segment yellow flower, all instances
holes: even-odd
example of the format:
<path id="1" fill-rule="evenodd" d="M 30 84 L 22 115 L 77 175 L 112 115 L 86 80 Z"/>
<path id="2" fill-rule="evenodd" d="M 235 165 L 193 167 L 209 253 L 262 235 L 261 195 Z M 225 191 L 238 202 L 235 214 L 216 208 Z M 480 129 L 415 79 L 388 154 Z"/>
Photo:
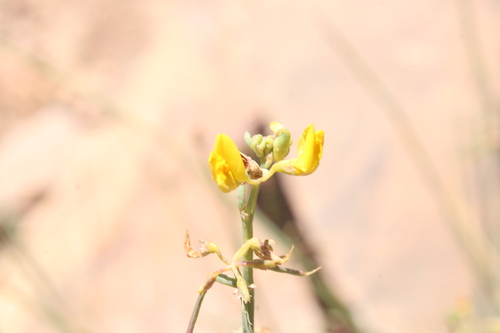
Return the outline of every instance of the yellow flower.
<path id="1" fill-rule="evenodd" d="M 300 138 L 298 144 L 297 153 L 298 157 L 293 159 L 281 161 L 273 165 L 270 172 L 280 172 L 292 175 L 308 175 L 314 172 L 319 165 L 322 155 L 324 140 L 324 133 L 322 130 L 314 131 L 314 125 L 312 124 L 305 129 Z"/>
<path id="2" fill-rule="evenodd" d="M 212 175 L 214 180 L 222 191 L 227 193 L 237 188 L 242 183 L 248 180 L 249 178 L 245 170 L 245 167 L 238 149 L 232 140 L 226 134 L 219 134 L 216 139 L 214 149 L 211 153 L 208 160 Z"/>
<path id="3" fill-rule="evenodd" d="M 273 164 L 270 170 L 261 167 L 249 157 L 240 153 L 232 140 L 226 134 L 219 134 L 216 139 L 213 151 L 211 153 L 208 161 L 212 174 L 214 180 L 222 191 L 227 193 L 237 188 L 240 184 L 247 183 L 256 185 L 265 181 L 271 177 L 276 172 L 280 172 L 292 175 L 308 175 L 315 171 L 319 165 L 322 154 L 324 139 L 324 133 L 321 129 L 315 132 L 313 123 L 304 130 L 304 131 L 298 143 L 298 157 L 293 159 L 279 161 Z M 291 139 L 287 137 L 280 147 L 276 148 L 285 149 L 291 144 Z"/>
<path id="4" fill-rule="evenodd" d="M 298 143 L 298 156 L 297 160 L 294 165 L 296 171 L 295 175 L 306 175 L 310 174 L 316 170 L 319 165 L 322 155 L 324 140 L 324 133 L 322 130 L 314 131 L 314 125 L 310 124 L 304 131 Z"/>

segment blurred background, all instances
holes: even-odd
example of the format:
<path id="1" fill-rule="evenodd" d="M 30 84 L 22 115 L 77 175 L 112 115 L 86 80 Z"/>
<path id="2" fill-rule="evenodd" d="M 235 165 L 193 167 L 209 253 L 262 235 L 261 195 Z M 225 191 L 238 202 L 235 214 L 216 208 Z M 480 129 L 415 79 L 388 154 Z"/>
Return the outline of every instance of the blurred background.
<path id="1" fill-rule="evenodd" d="M 291 130 L 295 142 L 309 123 L 326 132 L 323 160 L 317 171 L 309 177 L 282 177 L 262 191 L 255 235 L 276 240 L 277 253 L 286 253 L 293 242 L 299 249 L 286 266 L 306 270 L 312 258 L 324 267 L 315 279 L 257 271 L 257 324 L 279 332 L 417 333 L 422 332 L 500 332 L 500 195 L 500 38 L 500 2 L 495 0 L 415 1 L 253 1 L 202 0 L 173 1 L 139 0 L 122 1 L 0 0 L 0 332 L 185 332 L 197 296 L 196 291 L 208 274 L 222 266 L 217 258 L 187 259 L 183 247 L 185 229 L 189 229 L 194 247 L 198 238 L 216 242 L 228 258 L 238 249 L 240 225 L 235 193 L 222 194 L 213 182 L 206 162 L 217 133 L 226 133 L 243 148 L 243 132 L 265 131 L 268 121 L 279 121 Z M 205 298 L 195 332 L 232 332 L 241 327 L 241 305 L 228 287 L 215 284 Z"/>

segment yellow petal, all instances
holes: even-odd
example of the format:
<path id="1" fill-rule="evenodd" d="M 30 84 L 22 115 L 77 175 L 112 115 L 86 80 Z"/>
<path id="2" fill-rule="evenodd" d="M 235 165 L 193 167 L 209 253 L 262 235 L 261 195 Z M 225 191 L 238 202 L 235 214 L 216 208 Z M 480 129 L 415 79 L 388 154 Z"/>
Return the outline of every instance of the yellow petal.
<path id="1" fill-rule="evenodd" d="M 248 180 L 248 176 L 245 169 L 240 153 L 232 140 L 226 134 L 219 134 L 216 139 L 213 151 L 211 153 L 208 161 L 212 174 L 214 180 L 222 191 L 227 193 L 237 188 L 242 183 Z"/>
<path id="2" fill-rule="evenodd" d="M 298 157 L 293 159 L 285 160 L 275 163 L 271 168 L 270 172 L 280 172 L 292 175 L 308 175 L 315 171 L 319 165 L 322 155 L 324 139 L 324 132 L 321 130 L 314 132 L 314 125 L 310 124 L 304 131 L 298 143 Z"/>
<path id="3" fill-rule="evenodd" d="M 298 143 L 298 156 L 294 164 L 295 172 L 296 175 L 306 175 L 310 174 L 316 170 L 319 165 L 322 155 L 323 146 L 324 140 L 324 132 L 320 130 L 316 132 L 314 130 L 314 125 L 310 124 L 304 131 Z"/>

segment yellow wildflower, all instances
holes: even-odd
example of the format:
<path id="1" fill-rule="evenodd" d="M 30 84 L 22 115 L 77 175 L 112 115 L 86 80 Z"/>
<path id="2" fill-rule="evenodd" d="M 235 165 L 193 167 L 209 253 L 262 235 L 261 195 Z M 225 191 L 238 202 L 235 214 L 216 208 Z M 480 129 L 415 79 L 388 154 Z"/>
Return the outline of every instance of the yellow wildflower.
<path id="1" fill-rule="evenodd" d="M 248 180 L 249 178 L 245 170 L 245 167 L 241 155 L 233 141 L 226 134 L 219 134 L 216 139 L 214 148 L 209 157 L 209 165 L 212 172 L 212 177 L 222 191 L 227 193 L 237 188 L 242 183 Z"/>
<path id="2" fill-rule="evenodd" d="M 292 175 L 308 175 L 314 172 L 317 168 L 321 159 L 324 141 L 324 133 L 321 129 L 315 132 L 313 123 L 305 129 L 300 138 L 298 144 L 297 153 L 298 157 L 293 159 L 281 161 L 273 165 L 270 172 L 280 172 Z"/>
<path id="3" fill-rule="evenodd" d="M 289 133 L 286 129 L 277 128 L 280 124 L 273 122 L 270 126 L 274 133 L 279 134 L 277 139 L 280 139 L 275 148 L 282 150 L 274 159 L 274 163 L 270 169 L 262 168 L 249 157 L 240 153 L 232 140 L 226 134 L 219 134 L 216 139 L 214 149 L 211 153 L 208 161 L 212 174 L 214 180 L 223 192 L 229 192 L 235 189 L 241 184 L 245 183 L 256 184 L 262 183 L 268 179 L 276 172 L 280 172 L 292 175 L 308 175 L 315 171 L 319 165 L 322 154 L 324 139 L 324 133 L 321 129 L 315 132 L 313 124 L 309 125 L 304 131 L 298 143 L 297 157 L 292 159 L 277 161 L 287 155 L 287 150 L 291 144 L 291 139 Z"/>

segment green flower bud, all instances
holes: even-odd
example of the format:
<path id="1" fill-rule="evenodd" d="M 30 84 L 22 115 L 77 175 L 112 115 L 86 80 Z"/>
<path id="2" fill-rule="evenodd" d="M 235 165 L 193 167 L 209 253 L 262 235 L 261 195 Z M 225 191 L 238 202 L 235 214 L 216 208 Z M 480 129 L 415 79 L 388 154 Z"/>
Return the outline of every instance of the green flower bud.
<path id="1" fill-rule="evenodd" d="M 255 145 L 255 151 L 257 155 L 260 158 L 264 158 L 262 157 L 266 156 L 265 151 L 267 146 L 267 142 L 266 141 L 262 136 L 263 135 L 257 134 L 259 135 L 255 135 L 260 137 L 260 139 L 259 143 Z"/>
<path id="2" fill-rule="evenodd" d="M 293 142 L 289 130 L 279 123 L 275 122 L 271 122 L 269 126 L 272 132 L 274 133 L 275 137 L 273 145 L 273 156 L 275 162 L 281 161 L 289 154 L 290 148 Z"/>
<path id="3" fill-rule="evenodd" d="M 265 140 L 266 145 L 263 154 L 264 152 L 264 158 L 273 152 L 274 142 L 274 138 L 271 136 L 266 136 L 264 142 Z"/>
<path id="4" fill-rule="evenodd" d="M 254 150 L 252 140 L 251 134 L 247 131 L 244 134 L 244 140 L 249 148 L 253 150 Z"/>
<path id="5" fill-rule="evenodd" d="M 258 135 L 254 135 L 251 139 L 251 143 L 253 147 L 255 147 L 261 144 L 263 140 L 263 136 L 260 134 L 256 134 Z"/>
<path id="6" fill-rule="evenodd" d="M 268 136 L 264 137 L 260 134 L 252 136 L 247 131 L 244 135 L 244 139 L 247 144 L 249 148 L 253 150 L 259 158 L 263 159 L 267 156 L 272 153 L 274 144 L 274 139 L 272 136 Z"/>

